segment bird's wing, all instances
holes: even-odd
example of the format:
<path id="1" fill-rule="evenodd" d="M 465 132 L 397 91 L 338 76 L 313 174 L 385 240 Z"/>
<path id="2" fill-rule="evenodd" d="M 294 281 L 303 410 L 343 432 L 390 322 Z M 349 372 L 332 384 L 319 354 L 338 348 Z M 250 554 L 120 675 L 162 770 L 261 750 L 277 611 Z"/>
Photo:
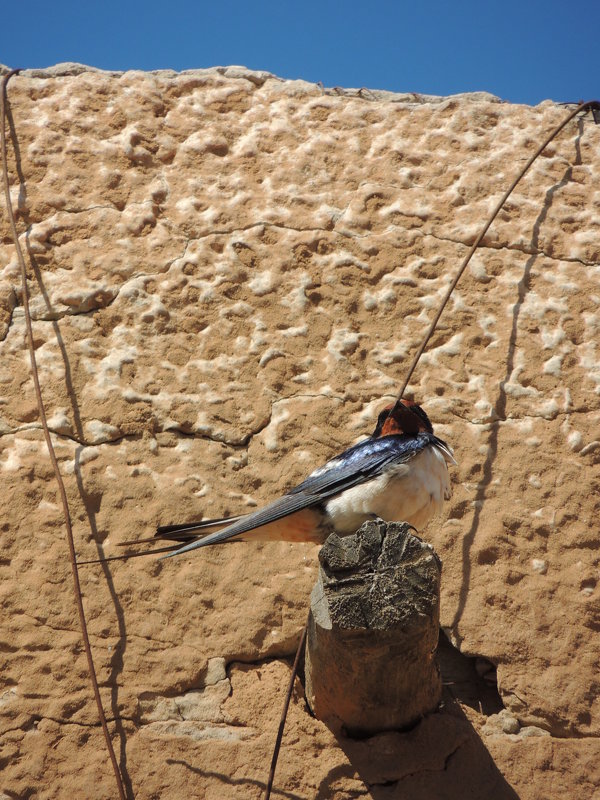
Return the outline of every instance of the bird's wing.
<path id="1" fill-rule="evenodd" d="M 200 547 L 220 543 L 309 507 L 317 505 L 327 499 L 380 474 L 388 465 L 403 463 L 411 459 L 426 447 L 432 444 L 435 437 L 427 433 L 421 433 L 414 435 L 393 435 L 380 438 L 363 440 L 309 475 L 306 480 L 280 498 L 260 509 L 247 515 L 218 531 L 177 549 L 164 557 L 172 557 Z M 176 526 L 169 526 L 172 534 Z M 186 526 L 188 533 L 191 526 Z"/>

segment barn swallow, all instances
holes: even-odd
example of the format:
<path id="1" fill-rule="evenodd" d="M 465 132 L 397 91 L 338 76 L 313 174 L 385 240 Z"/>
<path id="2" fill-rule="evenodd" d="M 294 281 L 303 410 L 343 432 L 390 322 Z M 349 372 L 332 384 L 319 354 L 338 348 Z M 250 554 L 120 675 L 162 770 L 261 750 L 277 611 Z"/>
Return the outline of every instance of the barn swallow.
<path id="1" fill-rule="evenodd" d="M 447 464 L 456 464 L 451 447 L 434 435 L 432 425 L 425 411 L 413 401 L 401 400 L 381 410 L 373 435 L 352 446 L 311 473 L 304 481 L 270 504 L 247 515 L 159 527 L 154 538 L 136 542 L 166 540 L 178 543 L 154 552 L 170 551 L 166 557 L 180 555 L 198 548 L 233 540 L 269 541 L 273 540 L 323 542 L 332 532 L 341 535 L 353 534 L 366 520 L 378 517 L 388 521 L 405 521 L 419 530 L 441 509 L 444 500 L 452 496 Z"/>

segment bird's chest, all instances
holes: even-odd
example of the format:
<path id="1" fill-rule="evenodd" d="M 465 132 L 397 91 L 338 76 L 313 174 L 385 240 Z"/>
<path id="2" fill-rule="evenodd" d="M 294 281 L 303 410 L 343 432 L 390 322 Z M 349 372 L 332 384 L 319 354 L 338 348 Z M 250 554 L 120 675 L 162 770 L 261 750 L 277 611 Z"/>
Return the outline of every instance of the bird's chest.
<path id="1" fill-rule="evenodd" d="M 449 476 L 443 455 L 432 447 L 419 453 L 407 463 L 394 465 L 369 481 L 347 490 L 326 504 L 326 509 L 338 533 L 353 533 L 367 519 L 376 516 L 388 521 L 405 521 L 420 529 L 441 509 L 444 497 L 449 492 Z"/>

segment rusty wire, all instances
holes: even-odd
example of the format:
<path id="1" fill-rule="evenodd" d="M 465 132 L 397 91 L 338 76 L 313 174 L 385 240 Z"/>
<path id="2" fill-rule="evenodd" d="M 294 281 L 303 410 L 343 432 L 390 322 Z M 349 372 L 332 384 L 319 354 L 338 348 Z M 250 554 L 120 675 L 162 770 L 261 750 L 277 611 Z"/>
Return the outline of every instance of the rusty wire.
<path id="1" fill-rule="evenodd" d="M 270 799 L 279 752 L 284 731 L 287 714 L 300 662 L 301 657 L 305 644 L 307 636 L 309 620 L 307 620 L 303 629 L 293 665 L 287 692 L 285 697 L 277 735 L 273 753 L 265 795 L 265 800 L 270 800 Z"/>
<path id="2" fill-rule="evenodd" d="M 3 180 L 7 211 L 13 240 L 20 266 L 22 283 L 22 298 L 25 320 L 27 341 L 31 364 L 31 369 L 40 420 L 50 459 L 55 476 L 62 504 L 71 566 L 75 599 L 78 612 L 83 643 L 87 659 L 88 671 L 100 721 L 116 780 L 120 800 L 127 800 L 122 778 L 108 729 L 107 722 L 100 694 L 87 627 L 79 578 L 71 520 L 66 492 L 49 431 L 46 413 L 41 391 L 35 353 L 29 303 L 26 266 L 18 235 L 10 194 L 8 171 L 6 137 L 5 133 L 6 121 L 7 88 L 8 80 L 22 70 L 14 69 L 7 73 L 3 78 L 0 90 L 0 145 L 2 160 Z"/>
<path id="3" fill-rule="evenodd" d="M 397 398 L 396 405 L 400 402 L 412 375 L 435 329 L 450 298 L 473 255 L 499 212 L 512 192 L 534 162 L 543 151 L 568 123 L 572 119 L 582 111 L 592 110 L 596 112 L 600 111 L 600 101 L 592 100 L 582 102 L 563 119 L 560 124 L 556 126 L 526 163 L 499 201 L 466 255 L 448 289 L 409 367 Z M 270 800 L 272 785 L 288 709 L 298 669 L 301 653 L 305 645 L 308 627 L 308 620 L 302 632 L 291 674 L 275 745 L 265 797 L 265 800 Z M 596 113 L 593 118 L 596 122 Z"/>
<path id="4" fill-rule="evenodd" d="M 398 394 L 397 403 L 399 403 L 418 363 L 436 327 L 448 301 L 472 257 L 499 212 L 512 192 L 534 162 L 543 151 L 568 123 L 572 119 L 579 113 L 590 109 L 600 111 L 600 101 L 591 100 L 581 103 L 564 118 L 558 126 L 556 126 L 526 163 L 499 201 L 478 235 L 460 266 L 445 295 L 433 319 L 427 332 L 420 345 L 408 370 L 404 381 Z"/>

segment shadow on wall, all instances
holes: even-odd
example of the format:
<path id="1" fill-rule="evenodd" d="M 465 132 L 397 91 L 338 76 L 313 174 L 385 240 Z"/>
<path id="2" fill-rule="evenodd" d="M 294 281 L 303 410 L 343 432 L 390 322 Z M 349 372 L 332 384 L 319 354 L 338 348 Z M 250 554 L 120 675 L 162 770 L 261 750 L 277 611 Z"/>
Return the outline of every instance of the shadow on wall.
<path id="1" fill-rule="evenodd" d="M 461 642 L 458 627 L 465 606 L 470 584 L 470 576 L 471 550 L 479 524 L 481 509 L 485 500 L 487 489 L 493 478 L 493 465 L 497 454 L 499 426 L 507 417 L 507 397 L 506 386 L 513 373 L 518 334 L 518 323 L 522 307 L 530 288 L 531 272 L 538 256 L 541 227 L 545 221 L 552 206 L 555 194 L 572 180 L 572 166 L 569 166 L 560 180 L 547 190 L 542 209 L 534 224 L 530 247 L 533 252 L 526 262 L 523 274 L 517 286 L 517 299 L 513 308 L 511 331 L 506 359 L 505 375 L 499 386 L 498 394 L 493 405 L 497 419 L 491 427 L 487 447 L 487 456 L 483 465 L 482 476 L 475 499 L 475 510 L 470 528 L 463 540 L 463 579 L 457 607 L 454 618 L 450 626 L 457 641 Z M 575 165 L 582 164 L 580 144 L 584 129 L 582 120 L 578 120 L 578 135 L 575 141 Z"/>
<path id="2" fill-rule="evenodd" d="M 503 707 L 496 685 L 480 676 L 476 670 L 475 659 L 466 657 L 453 647 L 441 632 L 438 654 L 444 685 L 443 709 L 427 716 L 406 732 L 392 731 L 361 740 L 336 737 L 349 762 L 332 770 L 321 783 L 316 800 L 325 800 L 335 796 L 334 784 L 342 777 L 351 777 L 356 773 L 365 784 L 372 800 L 463 800 L 467 798 L 486 800 L 519 800 L 519 796 L 502 775 L 478 734 L 460 706 L 468 706 L 485 715 L 498 713 Z"/>
<path id="3" fill-rule="evenodd" d="M 371 800 L 463 800 L 468 797 L 486 800 L 519 800 L 519 796 L 502 775 L 481 740 L 456 701 L 448 700 L 441 711 L 428 716 L 407 733 L 392 732 L 380 734 L 362 741 L 338 738 L 339 745 L 349 760 L 350 773 L 354 768 L 368 788 Z M 333 797 L 331 785 L 345 768 L 336 767 L 321 783 L 316 800 L 325 800 Z"/>
<path id="4" fill-rule="evenodd" d="M 224 787 L 231 786 L 237 786 L 246 787 L 250 790 L 255 788 L 260 790 L 263 794 L 267 786 L 264 781 L 248 778 L 232 778 L 222 773 L 201 769 L 192 765 L 187 761 L 183 759 L 166 758 L 167 765 L 178 765 L 182 766 L 192 773 L 205 778 L 212 779 Z M 285 790 L 274 786 L 272 794 L 273 798 L 283 798 L 283 800 L 306 800 L 305 795 Z"/>
<path id="5" fill-rule="evenodd" d="M 81 469 L 81 454 L 85 443 L 85 439 L 79 406 L 72 378 L 72 373 L 66 347 L 61 333 L 51 301 L 42 278 L 42 271 L 30 246 L 29 234 L 31 222 L 26 211 L 27 207 L 26 183 L 21 164 L 21 153 L 10 106 L 7 102 L 6 113 L 19 183 L 18 207 L 22 218 L 27 227 L 26 241 L 27 255 L 47 311 L 47 319 L 51 322 L 64 365 L 66 392 L 71 404 L 75 436 L 79 444 L 75 457 L 75 473 L 79 494 L 86 511 L 92 539 L 96 544 L 99 559 L 103 554 L 96 519 L 101 499 L 92 496 L 85 490 Z M 103 562 L 102 567 L 106 583 L 113 603 L 118 625 L 119 637 L 110 662 L 110 673 L 106 681 L 111 690 L 111 709 L 114 722 L 119 742 L 119 766 L 128 800 L 133 799 L 133 787 L 127 768 L 126 735 L 119 713 L 118 690 L 118 677 L 123 668 L 123 660 L 127 639 L 123 607 L 120 602 L 108 566 Z"/>

